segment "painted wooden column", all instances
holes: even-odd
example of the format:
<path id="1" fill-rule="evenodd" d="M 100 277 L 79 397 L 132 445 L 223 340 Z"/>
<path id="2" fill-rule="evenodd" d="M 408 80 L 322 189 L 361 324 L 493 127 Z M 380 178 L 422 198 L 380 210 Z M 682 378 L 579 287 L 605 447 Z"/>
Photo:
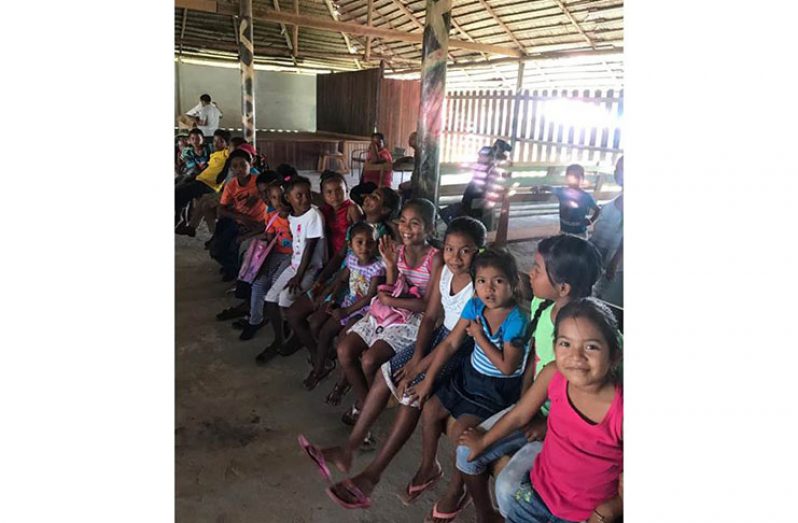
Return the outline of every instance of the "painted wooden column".
<path id="1" fill-rule="evenodd" d="M 245 141 L 255 145 L 255 124 L 254 63 L 253 29 L 252 22 L 252 0 L 240 0 L 238 33 L 240 70 L 241 77 L 242 111 L 242 124 Z"/>
<path id="2" fill-rule="evenodd" d="M 512 168 L 503 181 L 503 193 L 496 238 L 494 244 L 496 246 L 502 246 L 506 245 L 509 225 L 510 198 L 514 193 L 514 186 L 510 185 Z M 518 72 L 514 99 L 511 129 L 511 140 L 510 144 L 512 149 L 510 160 L 511 165 L 516 148 L 519 122 L 519 113 L 524 74 L 525 63 L 519 60 L 518 67 Z"/>
<path id="3" fill-rule="evenodd" d="M 426 18 L 423 39 L 423 55 L 421 75 L 421 96 L 417 129 L 417 141 L 420 151 L 417 157 L 419 176 L 412 189 L 415 196 L 429 199 L 437 205 L 440 179 L 440 150 L 445 98 L 445 84 L 449 35 L 451 23 L 451 14 L 452 0 L 426 0 Z"/>

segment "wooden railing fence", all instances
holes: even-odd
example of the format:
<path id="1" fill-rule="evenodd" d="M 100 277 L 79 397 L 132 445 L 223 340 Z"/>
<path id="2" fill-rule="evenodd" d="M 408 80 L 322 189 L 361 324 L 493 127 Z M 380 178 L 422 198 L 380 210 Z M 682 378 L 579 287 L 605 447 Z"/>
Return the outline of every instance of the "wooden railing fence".
<path id="1" fill-rule="evenodd" d="M 518 99 L 520 104 L 518 134 L 512 160 L 523 163 L 581 163 L 586 165 L 611 164 L 622 154 L 622 138 L 623 90 L 569 91 L 555 90 L 523 90 Z M 473 161 L 480 147 L 491 144 L 497 137 L 511 142 L 512 113 L 516 100 L 513 90 L 497 91 L 450 91 L 446 98 L 442 162 L 464 162 Z"/>

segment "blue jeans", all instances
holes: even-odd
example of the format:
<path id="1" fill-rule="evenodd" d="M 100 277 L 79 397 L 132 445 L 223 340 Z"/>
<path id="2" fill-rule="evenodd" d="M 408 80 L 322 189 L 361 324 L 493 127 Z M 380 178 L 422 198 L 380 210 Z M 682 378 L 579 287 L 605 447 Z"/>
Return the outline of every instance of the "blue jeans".
<path id="1" fill-rule="evenodd" d="M 263 320 L 264 298 L 277 276 L 290 264 L 290 255 L 282 253 L 273 252 L 269 254 L 264 262 L 264 267 L 252 284 L 250 299 L 250 310 L 249 325 L 259 325 Z"/>
<path id="2" fill-rule="evenodd" d="M 541 498 L 533 489 L 527 477 L 517 491 L 511 505 L 506 520 L 507 523 L 573 523 L 573 522 L 556 517 L 549 510 Z"/>
<path id="3" fill-rule="evenodd" d="M 535 457 L 542 448 L 542 442 L 538 441 L 528 442 L 524 434 L 518 431 L 498 441 L 492 445 L 473 461 L 466 461 L 471 449 L 462 445 L 458 446 L 456 453 L 456 466 L 462 473 L 470 475 L 478 475 L 484 473 L 490 464 L 506 455 L 513 457 L 496 478 L 494 488 L 495 498 L 500 512 L 503 517 L 507 517 L 515 492 L 525 477 L 528 478 L 529 472 L 533 465 Z"/>
<path id="4" fill-rule="evenodd" d="M 501 515 L 506 518 L 508 515 L 513 502 L 516 491 L 526 478 L 528 482 L 530 471 L 533 467 L 536 456 L 542 449 L 543 444 L 540 440 L 531 442 L 526 442 L 512 457 L 495 479 L 495 483 L 494 487 L 496 500 Z"/>

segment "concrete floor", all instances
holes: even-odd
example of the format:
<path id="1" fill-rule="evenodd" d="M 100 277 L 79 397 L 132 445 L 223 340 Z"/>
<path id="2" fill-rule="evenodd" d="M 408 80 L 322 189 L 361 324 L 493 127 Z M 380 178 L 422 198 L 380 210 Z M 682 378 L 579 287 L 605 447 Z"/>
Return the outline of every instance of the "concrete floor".
<path id="1" fill-rule="evenodd" d="M 268 325 L 251 341 L 241 342 L 228 322 L 215 321 L 215 313 L 237 302 L 227 290 L 232 285 L 220 282 L 217 264 L 210 259 L 202 244 L 208 237 L 203 227 L 196 238 L 176 237 L 175 252 L 176 282 L 176 521 L 191 523 L 291 522 L 296 523 L 352 522 L 421 522 L 445 486 L 443 480 L 408 509 L 396 498 L 413 475 L 420 459 L 420 428 L 395 459 L 373 495 L 371 510 L 346 511 L 333 504 L 324 493 L 325 483 L 295 441 L 300 432 L 318 445 L 342 442 L 350 431 L 339 419 L 345 407 L 330 407 L 323 402 L 334 382 L 335 373 L 309 393 L 300 384 L 308 370 L 304 350 L 288 358 L 276 357 L 265 369 L 254 365 L 254 356 L 273 339 Z M 522 271 L 529 270 L 536 241 L 510 244 Z M 388 432 L 395 411 L 387 409 L 373 431 L 379 443 Z M 441 440 L 438 456 L 449 478 L 452 450 L 447 440 Z M 356 458 L 353 470 L 359 471 L 373 454 L 364 454 Z M 475 514 L 470 506 L 458 520 L 473 521 Z M 538 219 L 543 231 L 550 226 L 548 218 Z M 336 470 L 332 471 L 336 480 L 342 477 Z M 343 402 L 351 405 L 351 393 Z"/>
<path id="2" fill-rule="evenodd" d="M 446 484 L 442 482 L 419 499 L 411 508 L 404 507 L 396 496 L 414 474 L 420 458 L 420 428 L 396 458 L 372 497 L 373 504 L 370 510 L 347 511 L 333 504 L 324 493 L 325 483 L 296 443 L 297 433 L 305 433 L 313 443 L 326 444 L 343 441 L 350 429 L 338 421 L 345 407 L 329 407 L 323 401 L 333 384 L 333 375 L 309 393 L 300 385 L 307 372 L 304 350 L 286 358 L 276 357 L 265 369 L 254 365 L 254 356 L 271 341 L 271 329 L 267 326 L 251 341 L 241 342 L 228 322 L 215 321 L 215 314 L 235 301 L 218 275 L 218 265 L 207 256 L 200 233 L 197 238 L 176 237 L 176 521 L 190 523 L 290 522 L 295 523 L 352 522 L 420 522 Z M 385 437 L 395 411 L 386 411 L 373 431 L 379 442 Z M 449 477 L 451 446 L 441 441 L 440 460 Z M 369 453 L 356 458 L 354 470 L 359 471 L 371 457 Z M 464 512 L 462 521 L 473 521 L 473 507 Z M 342 476 L 334 470 L 336 480 Z"/>

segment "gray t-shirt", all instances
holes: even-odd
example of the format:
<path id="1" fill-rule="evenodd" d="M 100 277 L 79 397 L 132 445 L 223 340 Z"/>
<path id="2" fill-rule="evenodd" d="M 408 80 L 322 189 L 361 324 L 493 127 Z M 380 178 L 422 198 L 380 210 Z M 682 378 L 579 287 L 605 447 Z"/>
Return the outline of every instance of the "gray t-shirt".
<path id="1" fill-rule="evenodd" d="M 594 244 L 601 253 L 603 266 L 606 268 L 608 264 L 616 254 L 623 238 L 623 213 L 616 205 L 617 197 L 602 207 L 599 217 L 594 226 L 593 232 L 590 238 L 590 242 Z M 619 272 L 623 270 L 623 262 L 621 259 L 616 270 Z"/>

